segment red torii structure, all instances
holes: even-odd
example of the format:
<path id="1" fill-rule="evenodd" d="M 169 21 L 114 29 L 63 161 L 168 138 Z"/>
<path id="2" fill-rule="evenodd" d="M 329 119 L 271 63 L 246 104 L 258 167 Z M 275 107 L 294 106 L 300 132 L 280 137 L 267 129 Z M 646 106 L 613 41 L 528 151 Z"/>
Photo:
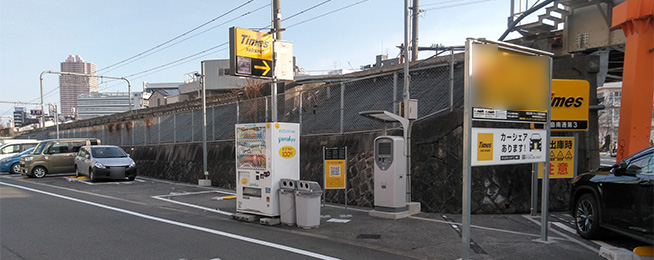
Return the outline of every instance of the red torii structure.
<path id="1" fill-rule="evenodd" d="M 626 36 L 626 44 L 624 57 L 623 78 L 618 139 L 617 162 L 634 153 L 645 148 L 649 145 L 652 117 L 654 94 L 654 0 L 628 0 L 613 8 L 612 29 L 621 28 Z"/>

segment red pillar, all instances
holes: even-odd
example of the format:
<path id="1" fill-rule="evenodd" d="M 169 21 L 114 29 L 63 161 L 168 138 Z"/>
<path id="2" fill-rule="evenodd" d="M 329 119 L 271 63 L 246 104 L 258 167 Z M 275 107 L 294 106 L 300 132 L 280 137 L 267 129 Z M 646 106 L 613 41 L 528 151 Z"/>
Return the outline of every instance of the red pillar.
<path id="1" fill-rule="evenodd" d="M 634 153 L 645 148 L 649 145 L 654 95 L 654 0 L 629 0 L 613 8 L 613 15 L 612 20 L 613 28 L 621 28 L 626 36 L 626 43 L 624 59 L 623 78 L 618 139 L 617 162 Z"/>

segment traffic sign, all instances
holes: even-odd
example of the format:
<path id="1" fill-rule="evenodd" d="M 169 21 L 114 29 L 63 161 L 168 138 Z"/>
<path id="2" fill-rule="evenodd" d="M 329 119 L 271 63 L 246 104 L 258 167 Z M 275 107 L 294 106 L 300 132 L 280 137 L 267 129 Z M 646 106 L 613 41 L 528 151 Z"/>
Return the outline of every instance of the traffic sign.
<path id="1" fill-rule="evenodd" d="M 246 76 L 251 76 L 272 78 L 273 43 L 271 34 L 263 33 L 236 27 L 230 28 L 230 69 L 233 75 Z"/>
<path id="2" fill-rule="evenodd" d="M 574 137 L 551 137 L 550 144 L 550 178 L 574 178 L 575 149 L 574 145 L 575 141 Z M 539 162 L 538 173 L 539 178 L 542 178 L 542 164 Z"/>

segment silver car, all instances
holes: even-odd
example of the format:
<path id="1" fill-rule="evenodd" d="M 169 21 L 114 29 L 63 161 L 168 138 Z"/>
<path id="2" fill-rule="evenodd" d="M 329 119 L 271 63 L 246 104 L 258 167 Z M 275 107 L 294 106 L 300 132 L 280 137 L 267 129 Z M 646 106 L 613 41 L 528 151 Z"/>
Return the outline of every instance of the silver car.
<path id="1" fill-rule="evenodd" d="M 136 164 L 123 149 L 117 146 L 109 145 L 92 145 L 81 147 L 74 161 L 76 176 L 86 175 L 93 182 L 99 179 L 123 179 L 128 178 L 131 182 L 135 179 L 137 172 Z"/>

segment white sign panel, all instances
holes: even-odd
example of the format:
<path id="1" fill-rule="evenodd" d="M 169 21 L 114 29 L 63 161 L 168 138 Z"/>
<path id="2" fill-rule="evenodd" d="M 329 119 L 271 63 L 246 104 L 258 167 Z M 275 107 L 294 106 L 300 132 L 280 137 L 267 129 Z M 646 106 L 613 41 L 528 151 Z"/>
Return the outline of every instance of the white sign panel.
<path id="1" fill-rule="evenodd" d="M 478 128 L 472 128 L 472 155 L 471 166 L 497 165 L 531 163 L 545 162 L 547 158 L 543 145 L 546 141 L 546 130 L 516 129 Z"/>

